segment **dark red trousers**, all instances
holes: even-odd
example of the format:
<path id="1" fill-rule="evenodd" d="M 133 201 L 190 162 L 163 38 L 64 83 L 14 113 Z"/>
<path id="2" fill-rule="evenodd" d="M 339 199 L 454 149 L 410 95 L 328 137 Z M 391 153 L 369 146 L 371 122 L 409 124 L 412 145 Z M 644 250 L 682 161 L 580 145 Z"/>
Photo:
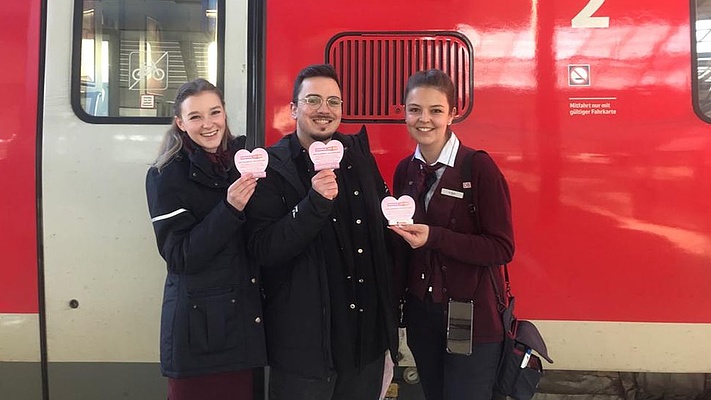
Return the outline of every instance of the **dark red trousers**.
<path id="1" fill-rule="evenodd" d="M 253 373 L 251 369 L 241 371 L 222 373 L 189 378 L 177 379 L 168 378 L 168 400 L 253 400 Z"/>

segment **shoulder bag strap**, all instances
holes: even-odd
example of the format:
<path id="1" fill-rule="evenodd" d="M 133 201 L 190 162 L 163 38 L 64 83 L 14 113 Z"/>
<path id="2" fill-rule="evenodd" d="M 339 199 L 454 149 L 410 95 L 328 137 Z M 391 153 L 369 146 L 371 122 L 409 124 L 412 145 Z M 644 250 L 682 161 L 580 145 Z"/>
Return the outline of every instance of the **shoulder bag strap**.
<path id="1" fill-rule="evenodd" d="M 472 183 L 472 158 L 479 152 L 484 152 L 481 150 L 475 150 L 472 152 L 467 152 L 464 156 L 462 164 L 462 168 L 460 173 L 462 178 L 462 189 L 464 193 L 464 197 L 468 204 L 469 212 L 475 222 L 477 228 L 477 232 L 481 234 L 481 228 L 478 216 L 477 199 L 474 193 L 474 186 Z M 504 317 L 504 322 L 508 328 L 513 318 L 513 312 L 514 298 L 511 291 L 508 269 L 505 263 L 504 270 L 506 296 L 507 302 L 504 301 L 499 289 L 498 285 L 494 276 L 493 267 L 488 268 L 497 299 L 500 311 Z"/>

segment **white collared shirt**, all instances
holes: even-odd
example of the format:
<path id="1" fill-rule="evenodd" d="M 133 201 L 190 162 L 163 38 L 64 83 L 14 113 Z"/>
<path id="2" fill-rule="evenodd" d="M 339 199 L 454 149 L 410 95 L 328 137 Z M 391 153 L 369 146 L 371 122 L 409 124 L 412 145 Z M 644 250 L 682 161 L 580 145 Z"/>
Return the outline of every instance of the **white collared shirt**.
<path id="1" fill-rule="evenodd" d="M 438 162 L 444 165 L 436 170 L 436 180 L 429 189 L 425 196 L 425 211 L 427 211 L 429 203 L 434 193 L 445 170 L 445 166 L 454 167 L 456 155 L 457 154 L 460 142 L 453 131 L 450 137 L 443 147 L 437 160 L 433 163 L 428 165 L 433 165 Z M 414 158 L 426 163 L 421 153 L 419 143 L 416 147 L 414 154 Z"/>

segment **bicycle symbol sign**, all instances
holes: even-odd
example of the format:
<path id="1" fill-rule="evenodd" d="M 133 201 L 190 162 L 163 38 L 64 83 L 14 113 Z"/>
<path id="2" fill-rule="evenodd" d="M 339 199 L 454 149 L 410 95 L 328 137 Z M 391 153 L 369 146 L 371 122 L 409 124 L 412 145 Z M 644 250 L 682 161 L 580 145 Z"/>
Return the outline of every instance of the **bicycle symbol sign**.
<path id="1" fill-rule="evenodd" d="M 146 87 L 155 90 L 165 90 L 168 86 L 167 72 L 169 67 L 169 59 L 168 52 L 156 52 L 144 53 L 144 60 L 142 63 L 140 57 L 140 52 L 131 52 L 129 55 L 129 64 L 130 68 L 129 81 L 129 90 L 140 90 Z M 140 84 L 143 82 L 145 87 Z"/>

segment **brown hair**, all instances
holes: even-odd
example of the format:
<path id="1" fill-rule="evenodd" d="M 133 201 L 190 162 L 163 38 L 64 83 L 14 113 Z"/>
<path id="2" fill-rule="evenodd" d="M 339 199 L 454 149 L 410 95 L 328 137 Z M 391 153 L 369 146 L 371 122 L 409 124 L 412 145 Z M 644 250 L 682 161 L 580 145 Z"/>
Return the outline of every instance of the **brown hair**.
<path id="1" fill-rule="evenodd" d="M 407 97 L 412 90 L 418 87 L 430 87 L 438 90 L 445 94 L 450 107 L 449 111 L 451 111 L 456 105 L 455 89 L 451 78 L 444 72 L 438 69 L 429 69 L 429 70 L 417 72 L 410 76 L 407 82 L 402 101 L 404 105 L 406 103 Z"/>

